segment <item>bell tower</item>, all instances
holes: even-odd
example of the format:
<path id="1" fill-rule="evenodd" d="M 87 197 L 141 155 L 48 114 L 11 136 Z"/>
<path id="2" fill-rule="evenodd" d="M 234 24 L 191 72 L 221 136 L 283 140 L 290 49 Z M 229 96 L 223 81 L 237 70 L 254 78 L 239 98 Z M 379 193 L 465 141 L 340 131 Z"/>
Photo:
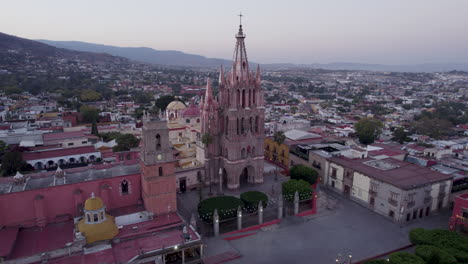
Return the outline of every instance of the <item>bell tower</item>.
<path id="1" fill-rule="evenodd" d="M 143 119 L 141 161 L 140 160 L 141 173 L 142 195 L 146 210 L 152 212 L 156 215 L 160 215 L 178 211 L 177 210 L 176 186 L 175 165 L 176 161 L 173 156 L 172 151 L 172 147 L 169 141 L 169 133 L 166 120 L 155 117 L 151 117 L 145 113 Z"/>

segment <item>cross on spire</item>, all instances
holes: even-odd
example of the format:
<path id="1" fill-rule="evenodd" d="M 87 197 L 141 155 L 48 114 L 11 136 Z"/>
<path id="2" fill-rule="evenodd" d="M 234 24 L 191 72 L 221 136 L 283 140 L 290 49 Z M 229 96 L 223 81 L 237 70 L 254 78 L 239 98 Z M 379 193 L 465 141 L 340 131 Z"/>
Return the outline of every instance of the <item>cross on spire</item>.
<path id="1" fill-rule="evenodd" d="M 241 12 L 240 12 L 238 16 L 239 16 L 240 20 L 240 25 L 242 25 L 242 18 L 243 16 Z"/>

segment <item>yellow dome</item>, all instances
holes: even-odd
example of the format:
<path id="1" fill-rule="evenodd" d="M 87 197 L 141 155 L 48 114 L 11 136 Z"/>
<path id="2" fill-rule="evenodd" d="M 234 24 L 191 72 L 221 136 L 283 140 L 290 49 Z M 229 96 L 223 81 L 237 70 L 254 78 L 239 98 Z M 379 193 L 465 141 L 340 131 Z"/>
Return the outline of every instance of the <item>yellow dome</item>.
<path id="1" fill-rule="evenodd" d="M 172 102 L 168 104 L 167 109 L 168 110 L 181 110 L 186 109 L 186 106 L 180 101 L 172 101 Z"/>
<path id="2" fill-rule="evenodd" d="M 86 224 L 85 219 L 82 219 L 78 222 L 77 227 L 80 232 L 82 232 L 86 239 L 86 243 L 93 243 L 99 241 L 112 239 L 117 235 L 119 231 L 115 221 L 114 217 L 110 216 L 111 215 L 106 214 L 106 219 L 104 222 L 93 224 Z"/>
<path id="3" fill-rule="evenodd" d="M 84 209 L 90 211 L 94 211 L 103 208 L 104 206 L 103 202 L 101 198 L 92 196 L 92 197 L 87 199 L 85 202 L 85 204 Z"/>

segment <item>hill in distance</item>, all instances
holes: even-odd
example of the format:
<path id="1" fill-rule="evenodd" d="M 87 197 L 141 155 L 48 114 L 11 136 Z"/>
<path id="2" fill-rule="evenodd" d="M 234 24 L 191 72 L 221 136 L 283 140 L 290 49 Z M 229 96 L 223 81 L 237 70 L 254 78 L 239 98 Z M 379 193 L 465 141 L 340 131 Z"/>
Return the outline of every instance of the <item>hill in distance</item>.
<path id="1" fill-rule="evenodd" d="M 220 59 L 207 58 L 203 56 L 199 55 L 190 54 L 178 51 L 167 50 L 167 51 L 160 50 L 144 47 L 119 47 L 75 41 L 53 41 L 40 39 L 39 42 L 59 48 L 88 52 L 106 53 L 111 55 L 124 57 L 131 60 L 155 64 L 173 66 L 204 67 L 216 68 L 222 64 L 227 66 L 231 64 L 231 61 Z"/>
<path id="2" fill-rule="evenodd" d="M 41 57 L 45 58 L 49 57 L 53 57 L 65 59 L 76 59 L 88 61 L 88 62 L 97 64 L 102 63 L 119 63 L 127 61 L 127 59 L 116 57 L 108 54 L 102 53 L 81 52 L 79 51 L 59 48 L 35 41 L 6 34 L 0 32 L 0 52 L 4 57 L 7 54 L 31 55 L 35 57 Z"/>

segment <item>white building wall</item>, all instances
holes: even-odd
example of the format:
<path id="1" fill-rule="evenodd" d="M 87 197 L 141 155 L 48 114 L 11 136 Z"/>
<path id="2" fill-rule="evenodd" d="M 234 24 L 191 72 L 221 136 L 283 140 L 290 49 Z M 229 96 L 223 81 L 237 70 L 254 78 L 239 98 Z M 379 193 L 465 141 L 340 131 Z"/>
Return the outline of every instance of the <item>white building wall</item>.
<path id="1" fill-rule="evenodd" d="M 356 198 L 357 198 L 367 203 L 368 203 L 369 199 L 370 182 L 370 178 L 360 173 L 356 172 L 354 172 L 353 181 L 352 185 L 353 185 L 352 195 Z"/>
<path id="2" fill-rule="evenodd" d="M 432 202 L 431 211 L 437 210 L 438 198 L 439 193 L 440 189 L 440 184 L 438 183 L 434 184 L 430 187 L 432 188 L 430 194 L 431 194 Z"/>

